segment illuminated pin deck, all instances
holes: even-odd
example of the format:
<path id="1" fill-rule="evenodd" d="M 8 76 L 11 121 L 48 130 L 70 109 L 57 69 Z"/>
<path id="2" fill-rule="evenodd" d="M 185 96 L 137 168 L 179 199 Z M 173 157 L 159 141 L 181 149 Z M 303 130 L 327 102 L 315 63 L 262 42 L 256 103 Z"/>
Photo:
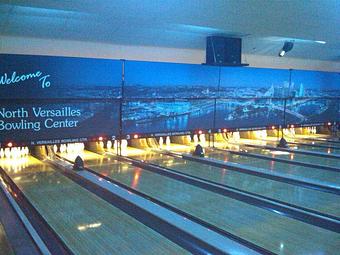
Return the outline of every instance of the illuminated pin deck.
<path id="1" fill-rule="evenodd" d="M 10 158 L 14 159 L 26 157 L 29 155 L 29 148 L 27 147 L 13 147 L 9 148 L 1 148 L 0 151 L 0 158 L 5 158 L 10 159 Z"/>

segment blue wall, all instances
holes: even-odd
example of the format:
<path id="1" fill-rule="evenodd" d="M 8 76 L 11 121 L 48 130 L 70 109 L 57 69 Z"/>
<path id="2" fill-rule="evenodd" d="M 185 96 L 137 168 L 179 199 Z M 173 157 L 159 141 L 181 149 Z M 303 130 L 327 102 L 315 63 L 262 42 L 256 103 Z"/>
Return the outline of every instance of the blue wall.
<path id="1" fill-rule="evenodd" d="M 30 141 L 40 143 L 53 143 L 59 140 L 80 138 L 84 141 L 91 137 L 106 136 L 110 137 L 119 134 L 119 112 L 120 106 L 119 99 L 121 95 L 121 78 L 122 62 L 112 60 L 60 57 L 13 55 L 0 55 L 0 142 L 13 141 Z"/>
<path id="2" fill-rule="evenodd" d="M 9 140 L 42 142 L 48 140 L 75 138 L 108 137 L 123 135 L 164 133 L 171 134 L 185 133 L 201 129 L 208 130 L 269 127 L 273 125 L 304 124 L 323 124 L 327 121 L 340 121 L 340 73 L 293 70 L 283 70 L 245 67 L 241 68 L 183 64 L 60 57 L 13 55 L 2 54 L 0 60 L 0 143 Z M 49 124 L 51 117 L 55 122 L 76 121 L 77 125 L 73 127 L 53 127 Z M 42 109 L 44 114 L 36 115 L 37 109 Z M 40 123 L 40 128 L 34 128 L 33 123 Z M 122 75 L 124 69 L 124 80 Z"/>
<path id="3" fill-rule="evenodd" d="M 125 98 L 123 108 L 123 130 L 124 134 L 136 133 L 141 134 L 147 133 L 193 131 L 200 129 L 211 129 L 215 130 L 223 128 L 235 129 L 240 128 L 255 128 L 293 124 L 297 125 L 312 124 L 322 124 L 329 121 L 339 121 L 340 117 L 339 108 L 340 84 L 338 73 L 257 68 L 249 68 L 222 67 L 198 65 L 126 61 L 126 75 Z"/>

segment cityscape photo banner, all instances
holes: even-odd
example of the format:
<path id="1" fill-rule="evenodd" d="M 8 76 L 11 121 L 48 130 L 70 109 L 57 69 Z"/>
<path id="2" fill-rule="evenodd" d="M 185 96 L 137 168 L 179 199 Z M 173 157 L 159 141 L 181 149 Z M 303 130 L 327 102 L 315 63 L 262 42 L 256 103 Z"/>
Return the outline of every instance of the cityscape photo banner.
<path id="1" fill-rule="evenodd" d="M 37 144 L 56 143 L 70 141 L 84 140 L 97 136 L 106 136 L 110 137 L 118 135 L 119 129 L 119 99 L 121 95 L 121 78 L 122 68 L 121 61 L 97 59 L 62 57 L 18 55 L 12 55 L 0 54 L 0 142 L 17 141 L 27 141 Z"/>

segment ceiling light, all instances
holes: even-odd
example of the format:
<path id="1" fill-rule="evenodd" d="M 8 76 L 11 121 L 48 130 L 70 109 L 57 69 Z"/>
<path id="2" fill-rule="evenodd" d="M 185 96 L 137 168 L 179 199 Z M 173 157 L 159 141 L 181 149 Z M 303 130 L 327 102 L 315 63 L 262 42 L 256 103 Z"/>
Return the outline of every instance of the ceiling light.
<path id="1" fill-rule="evenodd" d="M 319 40 L 315 41 L 317 43 L 322 44 L 326 44 L 326 42 L 324 41 L 317 41 Z"/>
<path id="2" fill-rule="evenodd" d="M 281 49 L 281 51 L 279 53 L 279 57 L 283 57 L 285 55 L 285 51 Z"/>
<path id="3" fill-rule="evenodd" d="M 283 46 L 279 53 L 279 57 L 283 57 L 285 54 L 286 53 L 292 50 L 294 45 L 294 42 L 290 41 L 286 41 Z"/>

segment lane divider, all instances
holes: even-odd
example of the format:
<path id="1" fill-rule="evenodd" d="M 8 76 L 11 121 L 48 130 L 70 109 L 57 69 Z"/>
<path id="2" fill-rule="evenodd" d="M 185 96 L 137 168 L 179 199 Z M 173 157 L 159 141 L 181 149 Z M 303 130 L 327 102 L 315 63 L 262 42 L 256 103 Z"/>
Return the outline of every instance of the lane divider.
<path id="1" fill-rule="evenodd" d="M 299 142 L 288 142 L 288 144 L 291 144 L 300 145 L 313 147 L 326 148 L 335 149 L 340 150 L 340 147 L 332 146 L 332 145 L 316 144 L 305 143 Z"/>
<path id="2" fill-rule="evenodd" d="M 314 144 L 301 142 L 298 140 L 302 140 L 299 138 L 295 138 L 287 137 L 290 139 L 294 139 L 294 142 L 288 141 L 286 142 L 289 144 L 300 145 L 305 146 L 316 147 L 323 148 L 340 149 L 340 147 L 335 146 L 331 145 L 319 144 Z M 257 141 L 261 141 L 267 143 L 273 143 L 277 144 L 279 143 L 279 139 L 278 141 L 276 137 L 275 139 L 277 140 L 265 139 L 256 139 Z"/>
<path id="3" fill-rule="evenodd" d="M 8 186 L 7 190 L 10 190 L 11 196 L 20 207 L 20 209 L 33 227 L 36 232 L 37 236 L 34 234 L 33 238 L 38 241 L 39 247 L 41 246 L 43 255 L 44 254 L 67 255 L 74 254 L 67 246 L 63 241 L 45 220 L 42 216 L 29 200 L 4 170 L 0 166 L 0 175 L 4 182 Z M 44 242 L 42 244 L 38 238 L 38 237 Z"/>
<path id="4" fill-rule="evenodd" d="M 319 216 L 322 217 L 328 218 L 336 221 L 340 221 L 340 217 L 334 216 L 336 215 L 331 215 L 311 209 L 293 204 L 289 203 L 269 197 L 264 196 L 256 193 L 247 191 L 230 186 L 220 183 L 212 181 L 207 180 L 199 177 L 188 174 L 187 175 L 207 181 L 213 183 L 229 188 L 234 189 L 238 191 L 244 192 L 248 194 L 252 195 L 277 203 L 285 205 L 289 207 L 296 208 L 296 209 L 311 213 Z M 172 157 L 179 158 L 181 159 L 195 161 L 195 160 L 190 159 L 186 158 L 181 154 L 176 153 L 167 151 L 163 152 L 162 153 Z M 228 167 L 223 167 L 223 169 L 232 170 Z M 171 169 L 173 171 L 181 173 L 179 171 Z M 222 167 L 217 167 L 220 168 Z"/>
<path id="5" fill-rule="evenodd" d="M 109 182 L 113 185 L 125 190 L 131 196 L 132 193 L 139 196 L 134 190 L 128 189 L 121 184 L 110 179 L 104 176 L 99 177 L 106 180 L 103 182 L 96 182 L 94 178 L 88 178 L 88 174 L 86 172 L 93 174 L 91 175 L 99 176 L 96 172 L 88 168 L 84 168 L 84 171 L 78 172 L 74 172 L 72 169 L 72 165 L 63 164 L 63 166 L 55 161 L 51 161 L 49 162 L 62 172 L 61 173 L 73 181 L 126 213 L 150 228 L 182 247 L 195 254 L 227 254 L 227 253 L 211 245 L 204 240 L 198 238 L 190 233 L 179 228 L 161 217 L 162 216 L 153 214 L 144 208 L 139 206 L 122 196 L 112 190 L 112 185 L 110 190 L 104 186 Z M 65 158 L 58 156 L 61 160 L 74 164 L 73 162 Z M 260 254 L 273 254 L 265 250 L 261 250 Z M 248 254 L 254 254 L 254 251 L 248 250 Z"/>
<path id="6" fill-rule="evenodd" d="M 331 143 L 340 144 L 340 140 L 334 140 L 326 139 L 310 138 L 297 138 L 299 139 L 311 141 L 316 141 L 327 142 Z M 338 139 L 340 139 L 339 137 Z"/>
<path id="7" fill-rule="evenodd" d="M 7 190 L 8 186 L 3 181 L 1 176 L 0 178 L 0 206 L 2 210 L 0 210 L 0 220 L 3 225 L 5 231 L 9 242 L 11 247 L 16 255 L 37 254 L 43 254 L 50 255 L 51 254 L 47 247 L 38 234 L 18 205 L 15 200 L 12 196 L 10 192 Z"/>
<path id="8" fill-rule="evenodd" d="M 285 159 L 275 157 L 271 157 L 266 155 L 259 154 L 248 152 L 241 151 L 237 151 L 226 149 L 222 149 L 214 147 L 215 148 L 210 148 L 212 151 L 215 150 L 226 152 L 237 155 L 246 156 L 263 159 L 279 162 L 302 166 L 307 167 L 322 169 L 336 172 L 340 172 L 340 168 L 333 167 L 329 166 L 319 165 L 317 164 L 307 163 L 300 161 Z"/>
<path id="9" fill-rule="evenodd" d="M 288 217 L 313 225 L 321 227 L 335 232 L 340 233 L 340 222 L 339 218 L 330 216 L 329 217 L 318 214 L 287 205 L 269 199 L 258 195 L 214 182 L 205 180 L 205 179 L 182 173 L 178 171 L 149 163 L 146 163 L 142 161 L 127 157 L 119 157 L 122 161 L 129 162 L 136 166 L 171 178 L 192 185 L 229 197 L 270 211 Z"/>
<path id="10" fill-rule="evenodd" d="M 268 146 L 257 145 L 244 143 L 244 145 L 242 142 L 242 145 L 250 147 L 260 148 L 265 149 L 277 151 L 283 151 L 293 153 L 309 155 L 323 157 L 338 159 L 340 160 L 340 155 L 336 154 L 331 154 L 320 152 L 315 152 L 306 150 L 296 149 L 297 150 L 291 149 L 283 148 Z M 339 162 L 340 164 L 340 161 Z"/>
<path id="11" fill-rule="evenodd" d="M 337 186 L 331 185 L 327 183 L 319 182 L 317 183 L 289 177 L 287 175 L 276 173 L 268 173 L 267 170 L 255 167 L 242 165 L 236 163 L 230 162 L 225 162 L 221 160 L 206 158 L 193 157 L 192 155 L 188 154 L 181 154 L 182 158 L 190 160 L 195 161 L 209 165 L 227 169 L 256 176 L 281 182 L 283 182 L 303 187 L 333 194 L 340 195 L 340 188 Z"/>

